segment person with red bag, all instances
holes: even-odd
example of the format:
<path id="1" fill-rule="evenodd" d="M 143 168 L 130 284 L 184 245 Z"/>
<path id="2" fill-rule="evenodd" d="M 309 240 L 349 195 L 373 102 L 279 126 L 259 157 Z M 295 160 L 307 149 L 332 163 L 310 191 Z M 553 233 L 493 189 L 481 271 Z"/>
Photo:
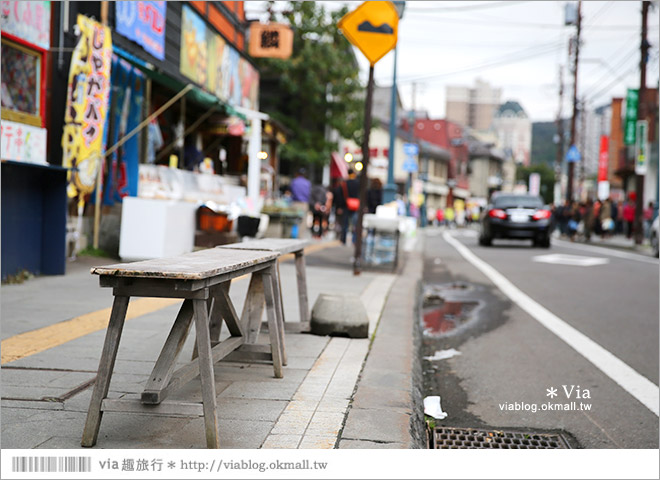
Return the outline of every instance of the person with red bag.
<path id="1" fill-rule="evenodd" d="M 349 227 L 353 232 L 352 241 L 355 242 L 355 226 L 357 214 L 359 207 L 359 182 L 353 169 L 348 169 L 349 176 L 348 180 L 340 180 L 333 193 L 333 202 L 335 209 L 335 213 L 337 220 L 341 227 L 340 236 L 340 240 L 345 246 Z"/>

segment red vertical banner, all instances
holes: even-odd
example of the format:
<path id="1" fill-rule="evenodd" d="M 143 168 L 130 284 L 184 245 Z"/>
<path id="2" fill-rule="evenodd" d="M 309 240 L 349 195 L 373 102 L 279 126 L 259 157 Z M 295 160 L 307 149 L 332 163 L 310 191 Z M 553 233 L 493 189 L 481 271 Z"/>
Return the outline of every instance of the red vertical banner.
<path id="1" fill-rule="evenodd" d="M 602 135 L 600 141 L 600 149 L 598 167 L 598 198 L 605 201 L 609 196 L 609 184 L 608 177 L 609 155 L 609 137 L 605 135 Z"/>
<path id="2" fill-rule="evenodd" d="M 609 149 L 609 139 L 607 135 L 602 135 L 600 141 L 600 148 L 598 168 L 598 180 L 599 182 L 608 180 Z"/>

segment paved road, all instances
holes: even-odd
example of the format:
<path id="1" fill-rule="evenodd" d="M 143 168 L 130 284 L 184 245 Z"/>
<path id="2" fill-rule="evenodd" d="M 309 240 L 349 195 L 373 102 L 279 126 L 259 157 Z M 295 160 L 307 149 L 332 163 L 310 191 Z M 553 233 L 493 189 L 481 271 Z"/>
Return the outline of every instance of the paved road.
<path id="1" fill-rule="evenodd" d="M 479 247 L 475 231 L 469 230 L 443 231 L 432 228 L 425 233 L 425 280 L 427 294 L 438 295 L 448 302 L 466 302 L 465 323 L 444 336 L 426 334 L 424 344 L 425 356 L 431 356 L 437 351 L 455 348 L 461 354 L 450 359 L 425 361 L 425 395 L 440 395 L 448 417 L 441 423 L 458 426 L 481 426 L 565 432 L 575 446 L 591 448 L 658 448 L 658 262 L 648 256 L 557 241 L 550 249 L 531 248 L 529 242 L 495 241 L 493 247 Z M 579 410 L 541 410 L 560 403 Z M 548 389 L 557 389 L 558 397 L 548 397 Z M 427 305 L 421 313 L 433 312 L 433 305 Z M 590 267 L 566 263 L 592 263 Z"/>

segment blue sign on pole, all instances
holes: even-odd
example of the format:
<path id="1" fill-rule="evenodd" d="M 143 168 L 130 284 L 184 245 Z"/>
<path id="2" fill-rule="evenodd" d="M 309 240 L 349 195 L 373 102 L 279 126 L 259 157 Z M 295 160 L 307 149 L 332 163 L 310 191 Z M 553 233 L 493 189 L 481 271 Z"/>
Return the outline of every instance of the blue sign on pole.
<path id="1" fill-rule="evenodd" d="M 410 173 L 414 173 L 418 171 L 418 167 L 417 163 L 414 158 L 410 157 L 407 157 L 402 166 L 402 169 L 406 172 Z"/>
<path id="2" fill-rule="evenodd" d="M 403 150 L 406 155 L 406 156 L 411 157 L 418 155 L 419 151 L 419 147 L 417 144 L 413 143 L 404 143 L 403 146 Z"/>
<path id="3" fill-rule="evenodd" d="M 566 161 L 570 163 L 575 162 L 579 162 L 581 159 L 581 155 L 579 151 L 575 145 L 572 145 L 569 149 L 566 155 Z"/>
<path id="4" fill-rule="evenodd" d="M 164 60 L 165 56 L 164 50 L 165 46 L 166 1 L 116 1 L 116 28 L 117 32 L 142 46 L 144 50 L 160 60 Z"/>

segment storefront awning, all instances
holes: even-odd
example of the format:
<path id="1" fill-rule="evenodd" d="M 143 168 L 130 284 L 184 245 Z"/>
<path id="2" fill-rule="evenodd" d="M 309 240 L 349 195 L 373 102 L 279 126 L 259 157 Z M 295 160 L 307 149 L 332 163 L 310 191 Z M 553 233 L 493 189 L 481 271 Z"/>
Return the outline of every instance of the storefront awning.
<path id="1" fill-rule="evenodd" d="M 190 83 L 179 80 L 156 70 L 152 65 L 119 47 L 113 45 L 113 52 L 139 69 L 146 75 L 153 80 L 166 87 L 174 91 L 179 91 Z M 225 111 L 228 116 L 235 116 L 240 117 L 243 121 L 247 119 L 245 115 L 230 105 L 224 102 L 214 95 L 207 92 L 193 84 L 193 86 L 186 95 L 187 98 L 199 104 L 205 108 L 210 109 L 216 106 Z"/>
<path id="2" fill-rule="evenodd" d="M 337 153 L 333 152 L 331 155 L 330 174 L 330 178 L 348 178 L 348 168 L 345 160 Z"/>

